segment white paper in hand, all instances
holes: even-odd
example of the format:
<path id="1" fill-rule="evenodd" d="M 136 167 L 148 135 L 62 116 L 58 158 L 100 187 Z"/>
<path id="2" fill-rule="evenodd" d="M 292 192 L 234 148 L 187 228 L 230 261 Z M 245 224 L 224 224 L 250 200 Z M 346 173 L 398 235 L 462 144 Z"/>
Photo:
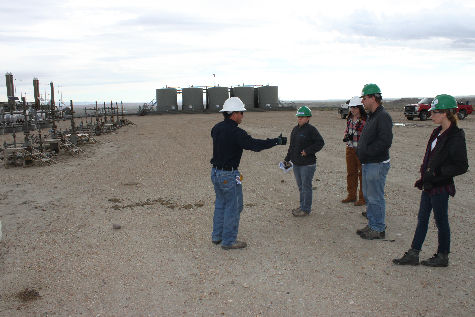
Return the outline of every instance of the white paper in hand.
<path id="1" fill-rule="evenodd" d="M 290 162 L 290 167 L 286 166 L 282 161 L 281 163 L 280 161 L 279 166 L 284 172 L 285 173 L 286 173 L 293 169 L 293 164 L 294 163 Z"/>

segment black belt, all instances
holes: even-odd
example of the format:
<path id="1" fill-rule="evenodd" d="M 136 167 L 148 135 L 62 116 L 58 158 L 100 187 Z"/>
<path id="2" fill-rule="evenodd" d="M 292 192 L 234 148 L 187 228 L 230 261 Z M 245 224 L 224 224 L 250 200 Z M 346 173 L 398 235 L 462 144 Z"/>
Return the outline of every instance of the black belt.
<path id="1" fill-rule="evenodd" d="M 219 167 L 215 165 L 213 165 L 213 168 L 220 170 L 229 171 L 237 170 L 237 168 L 231 167 Z"/>

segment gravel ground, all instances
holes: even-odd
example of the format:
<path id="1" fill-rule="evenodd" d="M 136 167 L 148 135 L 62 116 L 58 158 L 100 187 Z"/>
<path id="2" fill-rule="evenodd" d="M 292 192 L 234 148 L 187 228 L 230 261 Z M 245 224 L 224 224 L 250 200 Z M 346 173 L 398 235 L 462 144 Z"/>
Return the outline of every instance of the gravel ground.
<path id="1" fill-rule="evenodd" d="M 346 195 L 345 145 L 342 141 L 345 123 L 335 111 L 315 111 L 311 123 L 317 127 L 327 143 L 318 156 L 312 215 L 295 219 L 289 211 L 298 205 L 298 192 L 292 172 L 284 174 L 278 167 L 288 148 L 281 145 L 259 153 L 246 151 L 241 162 L 245 206 L 241 219 L 239 238 L 249 243 L 247 249 L 226 251 L 211 243 L 214 194 L 209 175 L 212 147 L 209 129 L 223 117 L 219 114 L 154 115 L 128 118 L 137 125 L 126 126 L 113 133 L 96 137 L 99 143 L 81 146 L 85 152 L 76 156 L 58 155 L 56 165 L 8 168 L 0 167 L 0 216 L 3 226 L 3 239 L 0 243 L 0 315 L 9 316 L 386 316 L 475 316 L 475 262 L 473 170 L 456 178 L 457 195 L 448 202 L 453 242 L 449 268 L 439 268 L 394 266 L 391 260 L 402 255 L 410 246 L 416 223 L 420 191 L 413 187 L 429 135 L 434 127 L 431 121 L 407 121 L 401 111 L 390 111 L 395 123 L 405 123 L 393 127 L 394 141 L 391 150 L 391 166 L 386 183 L 387 231 L 385 240 L 365 241 L 354 232 L 367 224 L 361 213 L 365 208 L 339 203 Z M 294 112 L 284 111 L 246 112 L 241 127 L 256 138 L 275 138 L 281 133 L 288 136 L 296 122 Z M 473 142 L 475 115 L 460 122 L 467 135 L 470 167 L 474 166 L 475 148 Z M 427 259 L 437 250 L 437 231 L 433 220 L 420 258 Z M 12 142 L 11 135 L 0 136 L 0 142 Z"/>

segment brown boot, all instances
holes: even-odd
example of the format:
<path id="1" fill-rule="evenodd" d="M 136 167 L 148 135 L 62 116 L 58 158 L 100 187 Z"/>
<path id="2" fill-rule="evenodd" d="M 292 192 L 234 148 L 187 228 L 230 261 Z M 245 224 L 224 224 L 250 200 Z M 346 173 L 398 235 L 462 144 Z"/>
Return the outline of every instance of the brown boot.
<path id="1" fill-rule="evenodd" d="M 293 216 L 297 217 L 301 217 L 308 216 L 309 214 L 309 213 L 302 211 L 299 207 L 297 210 L 293 210 L 292 212 Z"/>
<path id="2" fill-rule="evenodd" d="M 236 241 L 236 243 L 230 246 L 226 246 L 222 245 L 222 249 L 226 250 L 237 249 L 245 248 L 247 245 L 247 243 L 243 241 Z"/>
<path id="3" fill-rule="evenodd" d="M 358 201 L 357 201 L 353 204 L 356 206 L 362 206 L 366 204 L 365 201 L 365 199 L 363 198 L 359 198 Z"/>
<path id="4" fill-rule="evenodd" d="M 348 197 L 344 199 L 340 202 L 345 203 L 355 202 L 358 200 L 355 198 L 353 198 L 349 196 L 346 196 Z"/>

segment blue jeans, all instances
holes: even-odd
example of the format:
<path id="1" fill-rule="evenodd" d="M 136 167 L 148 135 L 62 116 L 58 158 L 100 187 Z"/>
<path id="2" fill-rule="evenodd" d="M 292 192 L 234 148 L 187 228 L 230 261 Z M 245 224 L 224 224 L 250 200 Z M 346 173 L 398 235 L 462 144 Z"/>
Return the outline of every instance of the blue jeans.
<path id="1" fill-rule="evenodd" d="M 313 195 L 312 186 L 312 180 L 316 169 L 316 165 L 299 166 L 294 164 L 293 169 L 297 184 L 300 194 L 300 209 L 305 212 L 310 213 L 312 204 L 312 193 Z"/>
<path id="2" fill-rule="evenodd" d="M 225 171 L 212 168 L 211 173 L 211 180 L 214 186 L 216 196 L 213 222 L 212 241 L 222 241 L 222 246 L 230 246 L 236 243 L 238 233 L 240 217 L 243 207 L 243 202 L 242 185 L 237 183 L 236 178 L 240 176 L 239 170 L 229 171 Z"/>
<path id="3" fill-rule="evenodd" d="M 450 253 L 450 229 L 448 219 L 448 208 L 449 192 L 444 192 L 436 195 L 430 196 L 426 191 L 422 191 L 420 206 L 418 217 L 418 221 L 415 233 L 411 247 L 416 250 L 421 250 L 424 241 L 427 234 L 431 210 L 433 210 L 435 222 L 438 229 L 438 249 L 437 253 Z"/>
<path id="4" fill-rule="evenodd" d="M 384 189 L 387 175 L 390 168 L 390 162 L 386 163 L 368 163 L 362 165 L 362 181 L 363 193 L 367 206 L 367 216 L 369 221 L 368 224 L 373 230 L 380 232 L 385 231 L 385 206 Z"/>

